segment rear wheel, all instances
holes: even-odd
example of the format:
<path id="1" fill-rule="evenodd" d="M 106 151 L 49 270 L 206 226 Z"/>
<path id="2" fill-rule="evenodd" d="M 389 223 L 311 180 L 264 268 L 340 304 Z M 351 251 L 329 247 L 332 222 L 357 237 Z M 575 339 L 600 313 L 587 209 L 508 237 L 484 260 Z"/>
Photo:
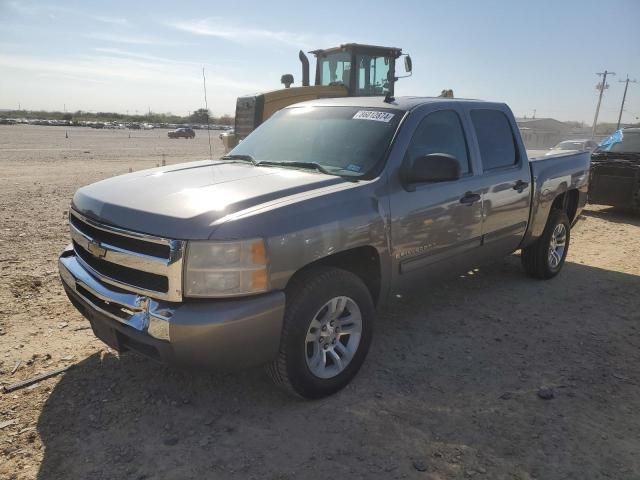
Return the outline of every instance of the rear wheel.
<path id="1" fill-rule="evenodd" d="M 568 252 L 570 240 L 570 221 L 566 213 L 560 210 L 552 210 L 542 235 L 535 243 L 530 246 L 523 249 L 521 253 L 521 259 L 524 269 L 530 276 L 540 279 L 550 279 L 559 273 L 563 266 Z"/>
<path id="2" fill-rule="evenodd" d="M 287 390 L 307 398 L 320 398 L 331 394 L 346 386 L 359 370 L 364 361 L 371 341 L 375 311 L 370 293 L 360 278 L 349 272 L 335 268 L 321 267 L 302 275 L 287 289 L 287 303 L 279 355 L 266 369 L 274 382 Z"/>

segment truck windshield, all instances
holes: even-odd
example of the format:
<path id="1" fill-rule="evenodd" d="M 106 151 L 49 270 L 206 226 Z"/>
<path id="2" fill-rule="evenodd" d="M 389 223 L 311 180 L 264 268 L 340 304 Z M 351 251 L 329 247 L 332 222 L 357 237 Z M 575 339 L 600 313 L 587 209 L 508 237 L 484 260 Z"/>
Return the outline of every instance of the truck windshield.
<path id="1" fill-rule="evenodd" d="M 252 157 L 257 162 L 290 162 L 320 165 L 331 174 L 356 177 L 368 175 L 382 160 L 404 112 L 392 109 L 356 107 L 323 106 L 321 107 L 297 107 L 284 109 L 277 113 L 253 132 L 229 153 L 232 155 L 243 155 Z"/>

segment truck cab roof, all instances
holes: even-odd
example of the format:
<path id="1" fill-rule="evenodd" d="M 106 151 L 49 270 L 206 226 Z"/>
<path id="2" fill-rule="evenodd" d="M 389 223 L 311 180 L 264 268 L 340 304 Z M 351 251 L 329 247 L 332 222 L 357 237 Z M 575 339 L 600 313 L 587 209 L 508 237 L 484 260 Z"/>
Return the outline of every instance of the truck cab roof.
<path id="1" fill-rule="evenodd" d="M 353 107 L 394 109 L 404 111 L 410 111 L 425 104 L 456 104 L 463 103 L 478 107 L 489 108 L 504 109 L 507 104 L 471 99 L 434 97 L 401 96 L 395 97 L 389 101 L 385 101 L 385 97 L 348 97 L 317 99 L 299 103 L 286 107 L 287 108 L 294 108 L 304 106 L 348 106 Z"/>

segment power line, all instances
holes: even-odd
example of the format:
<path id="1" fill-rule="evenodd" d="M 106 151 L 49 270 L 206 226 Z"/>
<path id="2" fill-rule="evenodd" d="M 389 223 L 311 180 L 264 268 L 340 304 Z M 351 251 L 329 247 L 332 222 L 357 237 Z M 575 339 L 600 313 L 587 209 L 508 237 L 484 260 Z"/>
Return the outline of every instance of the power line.
<path id="1" fill-rule="evenodd" d="M 627 93 L 627 88 L 628 90 L 629 83 L 638 83 L 638 81 L 634 79 L 635 80 L 630 80 L 628 75 L 627 74 L 626 80 L 619 80 L 620 83 L 625 83 L 625 87 L 623 96 L 620 109 L 616 130 L 620 128 L 621 119 L 623 111 Z"/>
<path id="2" fill-rule="evenodd" d="M 603 95 L 604 90 L 608 88 L 608 84 L 606 82 L 607 75 L 615 75 L 615 72 L 609 72 L 606 70 L 603 72 L 596 73 L 598 76 L 602 76 L 602 82 L 598 83 L 596 87 L 599 91 L 599 96 L 595 114 L 592 130 L 592 139 L 595 135 L 596 129 L 599 112 Z"/>

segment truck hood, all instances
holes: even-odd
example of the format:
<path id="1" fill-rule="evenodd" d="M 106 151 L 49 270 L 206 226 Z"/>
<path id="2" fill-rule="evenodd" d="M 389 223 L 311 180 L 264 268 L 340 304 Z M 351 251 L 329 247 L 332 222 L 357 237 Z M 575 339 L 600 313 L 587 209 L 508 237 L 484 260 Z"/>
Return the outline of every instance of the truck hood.
<path id="1" fill-rule="evenodd" d="M 251 164 L 201 161 L 147 170 L 107 179 L 79 189 L 74 196 L 72 206 L 78 212 L 101 222 L 130 230 L 173 239 L 207 239 L 213 231 L 215 222 L 230 214 L 282 198 L 346 183 L 341 177 L 331 176 L 309 171 L 275 167 L 256 167 Z"/>

